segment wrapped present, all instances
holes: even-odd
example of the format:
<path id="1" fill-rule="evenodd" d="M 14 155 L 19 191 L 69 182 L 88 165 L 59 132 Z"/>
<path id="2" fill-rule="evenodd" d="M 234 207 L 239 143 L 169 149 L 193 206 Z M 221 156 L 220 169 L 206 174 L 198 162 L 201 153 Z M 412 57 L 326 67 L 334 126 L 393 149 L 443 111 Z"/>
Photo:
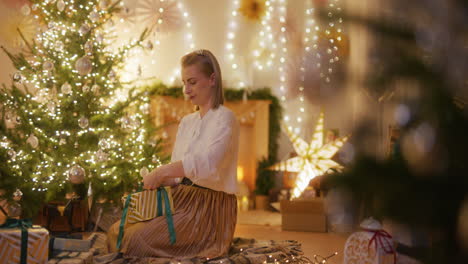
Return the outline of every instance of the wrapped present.
<path id="1" fill-rule="evenodd" d="M 31 220 L 26 220 L 8 219 L 0 228 L 0 258 L 3 263 L 40 264 L 47 263 L 49 246 L 49 232 L 45 229 L 39 226 L 32 226 Z"/>
<path id="2" fill-rule="evenodd" d="M 354 233 L 347 239 L 344 250 L 344 264 L 352 263 L 385 264 L 396 263 L 396 252 L 393 243 L 392 236 L 382 229 L 382 225 L 376 220 L 372 218 L 368 218 L 361 223 L 361 230 Z"/>
<path id="3" fill-rule="evenodd" d="M 126 223 L 133 223 L 150 220 L 159 216 L 165 216 L 167 221 L 170 240 L 171 245 L 176 243 L 176 237 L 175 230 L 172 216 L 174 212 L 173 200 L 171 193 L 171 187 L 160 187 L 154 190 L 147 190 L 133 193 L 123 197 L 124 205 L 119 227 L 119 232 L 117 240 L 117 249 L 121 249 L 120 248 L 124 233 L 124 228 Z"/>
<path id="4" fill-rule="evenodd" d="M 166 210 L 165 208 L 166 204 L 164 200 L 168 198 L 168 204 L 170 205 L 170 209 L 171 213 L 174 213 L 174 209 L 171 191 L 171 187 L 164 187 L 153 190 L 146 190 L 139 192 L 131 194 L 126 218 L 124 223 L 135 223 L 152 219 L 158 216 L 166 215 Z M 128 196 L 124 196 L 121 201 L 125 204 Z M 168 196 L 163 195 L 162 189 L 164 189 Z"/>
<path id="5" fill-rule="evenodd" d="M 92 233 L 88 238 L 87 240 L 91 241 L 91 247 L 90 251 L 94 256 L 99 255 L 107 254 L 108 252 L 107 239 L 107 235 L 103 233 Z"/>
<path id="6" fill-rule="evenodd" d="M 93 262 L 93 254 L 90 252 L 80 252 L 66 251 L 62 251 L 54 254 L 53 258 L 52 258 L 46 263 L 51 264 L 92 264 Z"/>

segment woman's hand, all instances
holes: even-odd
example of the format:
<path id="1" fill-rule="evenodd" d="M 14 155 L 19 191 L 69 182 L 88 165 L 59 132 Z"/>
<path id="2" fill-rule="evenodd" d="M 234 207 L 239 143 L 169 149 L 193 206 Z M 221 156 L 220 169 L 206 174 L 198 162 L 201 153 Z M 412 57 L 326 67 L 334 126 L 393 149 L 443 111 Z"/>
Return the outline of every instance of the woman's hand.
<path id="1" fill-rule="evenodd" d="M 144 189 L 148 189 L 150 190 L 155 189 L 159 187 L 163 184 L 164 180 L 164 178 L 161 167 L 158 167 L 143 177 Z"/>

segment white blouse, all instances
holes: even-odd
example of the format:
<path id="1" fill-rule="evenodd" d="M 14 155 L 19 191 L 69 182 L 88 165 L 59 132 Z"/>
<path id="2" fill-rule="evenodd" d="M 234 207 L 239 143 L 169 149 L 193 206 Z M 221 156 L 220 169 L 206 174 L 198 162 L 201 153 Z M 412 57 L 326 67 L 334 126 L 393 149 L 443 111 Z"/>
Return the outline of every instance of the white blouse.
<path id="1" fill-rule="evenodd" d="M 190 179 L 195 184 L 215 190 L 233 194 L 237 192 L 237 161 L 239 138 L 239 124 L 233 112 L 221 104 L 217 109 L 210 109 L 202 118 L 198 111 L 184 117 L 179 124 L 171 160 L 173 162 L 181 160 L 186 177 Z"/>

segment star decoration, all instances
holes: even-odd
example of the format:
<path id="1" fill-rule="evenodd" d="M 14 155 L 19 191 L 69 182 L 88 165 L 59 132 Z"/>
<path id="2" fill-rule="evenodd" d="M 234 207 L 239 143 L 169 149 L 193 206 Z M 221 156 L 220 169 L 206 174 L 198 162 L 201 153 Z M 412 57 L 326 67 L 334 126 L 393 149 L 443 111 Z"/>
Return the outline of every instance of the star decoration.
<path id="1" fill-rule="evenodd" d="M 308 144 L 288 127 L 286 125 L 285 128 L 286 132 L 291 141 L 298 156 L 289 159 L 278 163 L 270 167 L 271 170 L 294 172 L 298 173 L 298 175 L 292 193 L 291 199 L 298 198 L 309 184 L 310 180 L 317 176 L 322 175 L 330 169 L 342 169 L 342 166 L 331 159 L 344 144 L 347 140 L 348 136 L 337 139 L 324 145 L 323 142 L 323 133 L 324 115 L 321 113 L 318 121 L 310 144 Z"/>

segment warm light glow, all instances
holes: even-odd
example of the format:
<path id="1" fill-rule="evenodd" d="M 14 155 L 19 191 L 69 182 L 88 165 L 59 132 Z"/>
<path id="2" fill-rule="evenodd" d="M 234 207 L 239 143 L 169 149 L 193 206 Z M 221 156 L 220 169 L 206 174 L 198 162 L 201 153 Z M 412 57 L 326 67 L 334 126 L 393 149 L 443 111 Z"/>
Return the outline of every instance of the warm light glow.
<path id="1" fill-rule="evenodd" d="M 244 177 L 244 168 L 242 166 L 238 166 L 237 169 L 237 180 L 239 181 L 243 181 Z"/>
<path id="2" fill-rule="evenodd" d="M 348 137 L 339 138 L 332 142 L 325 145 L 323 145 L 323 133 L 324 115 L 321 113 L 318 121 L 310 144 L 308 144 L 295 133 L 293 132 L 291 127 L 283 126 L 286 132 L 291 141 L 298 156 L 276 164 L 269 168 L 273 170 L 293 172 L 299 173 L 292 192 L 292 199 L 299 197 L 309 184 L 310 180 L 317 176 L 323 175 L 327 171 L 332 168 L 337 169 L 341 169 L 342 167 L 331 159 L 343 145 L 347 141 Z"/>

